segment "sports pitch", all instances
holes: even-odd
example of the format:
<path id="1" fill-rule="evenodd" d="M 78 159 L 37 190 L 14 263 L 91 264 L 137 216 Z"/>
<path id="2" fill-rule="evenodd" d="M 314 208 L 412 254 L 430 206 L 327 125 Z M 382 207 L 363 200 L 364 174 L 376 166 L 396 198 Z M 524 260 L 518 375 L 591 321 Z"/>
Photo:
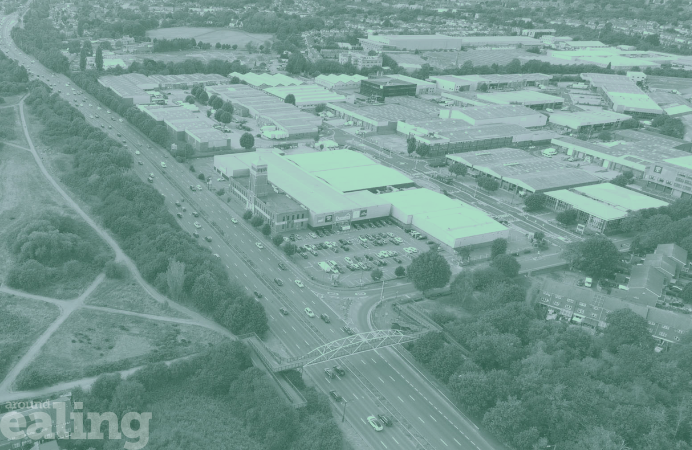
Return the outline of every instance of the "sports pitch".
<path id="1" fill-rule="evenodd" d="M 148 37 L 159 39 L 168 39 L 183 38 L 188 39 L 193 38 L 197 41 L 208 43 L 214 45 L 218 42 L 222 44 L 238 45 L 241 49 L 249 42 L 259 45 L 272 38 L 272 34 L 261 34 L 247 33 L 240 30 L 224 28 L 208 28 L 186 27 L 175 27 L 171 28 L 156 29 L 147 32 Z"/>

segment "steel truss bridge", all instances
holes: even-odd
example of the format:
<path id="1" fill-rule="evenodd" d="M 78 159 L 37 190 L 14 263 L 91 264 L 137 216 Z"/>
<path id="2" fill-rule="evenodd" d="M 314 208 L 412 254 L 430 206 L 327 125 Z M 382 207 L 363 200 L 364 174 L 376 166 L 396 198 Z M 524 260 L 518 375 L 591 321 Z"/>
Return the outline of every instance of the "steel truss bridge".
<path id="1" fill-rule="evenodd" d="M 283 358 L 271 351 L 255 336 L 248 337 L 244 340 L 251 345 L 268 369 L 275 373 L 293 369 L 302 369 L 303 367 L 333 360 L 355 354 L 414 341 L 428 332 L 403 333 L 399 330 L 376 330 L 357 334 L 336 340 L 316 348 L 303 356 L 291 358 Z"/>

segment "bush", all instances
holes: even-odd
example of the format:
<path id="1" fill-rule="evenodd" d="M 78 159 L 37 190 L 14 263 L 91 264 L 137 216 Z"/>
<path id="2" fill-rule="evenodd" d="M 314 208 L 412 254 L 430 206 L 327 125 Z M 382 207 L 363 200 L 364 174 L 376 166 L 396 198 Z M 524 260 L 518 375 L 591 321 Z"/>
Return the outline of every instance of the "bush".
<path id="1" fill-rule="evenodd" d="M 253 215 L 252 211 L 248 210 L 246 210 L 243 214 L 243 219 L 248 220 L 250 220 L 253 216 Z"/>
<path id="2" fill-rule="evenodd" d="M 190 172 L 194 172 L 193 173 L 196 171 L 194 166 L 192 165 L 190 165 L 189 168 Z"/>
<path id="3" fill-rule="evenodd" d="M 402 266 L 398 266 L 395 270 L 395 276 L 400 277 L 401 277 L 405 276 L 406 272 L 405 268 Z"/>
<path id="4" fill-rule="evenodd" d="M 578 211 L 574 209 L 563 211 L 556 215 L 556 220 L 561 223 L 565 225 L 574 225 L 577 221 Z"/>
<path id="5" fill-rule="evenodd" d="M 199 173 L 197 177 L 198 179 L 202 181 L 206 181 L 206 178 L 203 173 Z"/>
<path id="6" fill-rule="evenodd" d="M 263 225 L 264 221 L 263 217 L 259 215 L 256 215 L 251 218 L 250 223 L 253 227 L 257 228 Z"/>
<path id="7" fill-rule="evenodd" d="M 129 274 L 129 270 L 125 264 L 121 263 L 117 263 L 114 261 L 108 261 L 105 266 L 105 274 L 108 278 L 115 279 L 124 279 Z"/>
<path id="8" fill-rule="evenodd" d="M 281 245 L 283 242 L 284 241 L 282 236 L 277 234 L 278 235 L 274 235 L 271 239 L 273 244 L 277 246 L 277 247 Z"/>

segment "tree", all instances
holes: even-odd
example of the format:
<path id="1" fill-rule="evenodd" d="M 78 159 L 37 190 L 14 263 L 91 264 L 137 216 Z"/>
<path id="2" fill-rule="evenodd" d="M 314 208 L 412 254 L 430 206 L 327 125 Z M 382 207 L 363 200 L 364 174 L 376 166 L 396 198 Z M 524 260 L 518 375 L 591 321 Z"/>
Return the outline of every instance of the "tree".
<path id="1" fill-rule="evenodd" d="M 81 71 L 84 71 L 86 68 L 86 60 L 87 54 L 86 49 L 83 48 L 80 52 L 80 56 L 79 65 Z"/>
<path id="2" fill-rule="evenodd" d="M 576 224 L 578 216 L 578 211 L 575 209 L 570 209 L 563 211 L 559 212 L 556 216 L 556 220 L 566 226 L 572 225 Z"/>
<path id="3" fill-rule="evenodd" d="M 407 139 L 407 153 L 410 155 L 416 151 L 417 142 L 413 135 L 410 135 Z"/>
<path id="4" fill-rule="evenodd" d="M 611 312 L 608 316 L 608 324 L 603 333 L 603 338 L 608 349 L 612 352 L 616 351 L 621 345 L 629 345 L 646 349 L 653 349 L 655 342 L 652 336 L 646 319 L 628 308 L 624 308 Z"/>
<path id="5" fill-rule="evenodd" d="M 464 176 L 467 174 L 468 170 L 467 166 L 463 164 L 459 163 L 453 163 L 448 169 L 450 173 L 454 174 L 456 176 L 460 176 L 458 175 Z"/>
<path id="6" fill-rule="evenodd" d="M 222 110 L 231 114 L 232 115 L 234 111 L 234 109 L 233 104 L 230 102 L 224 102 L 221 107 Z"/>
<path id="7" fill-rule="evenodd" d="M 203 173 L 199 173 L 197 177 L 198 179 L 202 181 L 206 181 L 206 178 L 204 174 Z"/>
<path id="8" fill-rule="evenodd" d="M 192 95 L 187 95 L 185 99 L 185 103 L 191 104 L 195 104 L 196 100 L 196 97 Z"/>
<path id="9" fill-rule="evenodd" d="M 96 51 L 95 58 L 95 62 L 96 68 L 99 72 L 103 70 L 103 53 L 101 47 L 99 46 Z"/>
<path id="10" fill-rule="evenodd" d="M 295 97 L 293 94 L 289 94 L 285 97 L 284 102 L 285 103 L 295 105 L 296 101 Z"/>
<path id="11" fill-rule="evenodd" d="M 536 231 L 534 234 L 534 240 L 537 242 L 541 242 L 543 241 L 545 237 L 545 233 L 541 231 Z"/>
<path id="12" fill-rule="evenodd" d="M 513 278 L 517 276 L 520 268 L 520 264 L 513 256 L 505 254 L 498 255 L 491 261 L 490 266 L 495 268 L 501 271 L 505 276 L 509 278 Z"/>
<path id="13" fill-rule="evenodd" d="M 631 129 L 638 128 L 639 126 L 639 121 L 635 119 L 627 119 L 620 123 L 620 128 L 623 129 Z"/>
<path id="14" fill-rule="evenodd" d="M 416 288 L 421 291 L 424 292 L 432 288 L 442 288 L 448 283 L 451 277 L 451 269 L 446 259 L 438 252 L 429 251 L 421 254 L 413 259 L 412 263 L 407 267 L 406 272 Z"/>
<path id="15" fill-rule="evenodd" d="M 430 145 L 427 144 L 422 142 L 418 142 L 415 149 L 416 153 L 422 157 L 424 157 L 428 155 L 431 149 Z"/>
<path id="16" fill-rule="evenodd" d="M 284 242 L 284 240 L 282 236 L 277 234 L 277 235 L 272 236 L 271 241 L 272 239 L 272 243 L 278 247 L 279 246 Z"/>
<path id="17" fill-rule="evenodd" d="M 220 115 L 219 120 L 221 123 L 228 124 L 232 121 L 232 114 L 226 111 L 222 111 Z"/>
<path id="18" fill-rule="evenodd" d="M 255 44 L 253 42 L 249 41 L 245 46 L 246 50 L 251 54 L 255 52 L 256 52 L 257 48 Z"/>
<path id="19" fill-rule="evenodd" d="M 215 109 L 221 109 L 224 104 L 224 103 L 223 99 L 217 96 L 213 96 L 209 101 L 209 105 L 213 107 Z"/>
<path id="20" fill-rule="evenodd" d="M 684 303 L 688 304 L 692 304 L 692 283 L 687 283 L 689 284 L 686 284 L 683 290 L 680 295 L 680 297 L 683 301 Z"/>
<path id="21" fill-rule="evenodd" d="M 603 131 L 598 134 L 598 139 L 602 140 L 603 141 L 611 141 L 613 138 L 613 134 L 609 131 Z"/>
<path id="22" fill-rule="evenodd" d="M 271 226 L 269 223 L 265 223 L 262 227 L 261 231 L 264 236 L 269 236 L 271 233 Z"/>
<path id="23" fill-rule="evenodd" d="M 374 281 L 379 281 L 383 276 L 383 271 L 378 268 L 376 268 L 371 271 L 371 277 L 373 280 Z"/>
<path id="24" fill-rule="evenodd" d="M 471 248 L 467 246 L 462 246 L 464 247 L 459 247 L 455 249 L 461 258 L 462 261 L 470 259 L 471 252 Z"/>
<path id="25" fill-rule="evenodd" d="M 542 209 L 545 204 L 547 197 L 544 193 L 539 193 L 537 194 L 530 194 L 524 199 L 525 211 L 530 212 L 534 212 Z"/>
<path id="26" fill-rule="evenodd" d="M 246 210 L 243 214 L 243 219 L 248 220 L 250 220 L 253 216 L 253 214 L 251 210 Z"/>
<path id="27" fill-rule="evenodd" d="M 291 242 L 287 242 L 283 247 L 284 252 L 287 256 L 291 257 L 293 255 L 297 252 L 297 247 L 295 244 Z"/>
<path id="28" fill-rule="evenodd" d="M 176 301 L 180 300 L 183 291 L 183 287 L 185 279 L 185 263 L 176 260 L 172 258 L 169 261 L 168 270 L 167 268 L 166 277 L 169 295 Z"/>
<path id="29" fill-rule="evenodd" d="M 240 145 L 247 150 L 249 150 L 254 146 L 255 142 L 254 136 L 247 132 L 241 136 L 240 141 Z"/>
<path id="30" fill-rule="evenodd" d="M 320 113 L 324 111 L 325 111 L 326 107 L 327 106 L 323 103 L 321 103 L 315 106 L 315 111 L 316 113 Z"/>
<path id="31" fill-rule="evenodd" d="M 401 277 L 405 276 L 406 272 L 405 268 L 403 266 L 399 266 L 395 269 L 395 273 L 394 271 L 396 277 Z"/>
<path id="32" fill-rule="evenodd" d="M 507 240 L 503 238 L 498 238 L 493 240 L 491 246 L 491 259 L 495 259 L 499 255 L 503 254 L 507 251 L 508 244 Z"/>
<path id="33" fill-rule="evenodd" d="M 488 90 L 488 86 L 486 83 L 482 83 L 477 86 L 477 90 L 483 92 L 487 92 Z"/>
<path id="34" fill-rule="evenodd" d="M 487 191 L 492 192 L 496 191 L 499 187 L 499 182 L 493 178 L 487 177 L 478 177 L 477 182 L 478 186 Z"/>
<path id="35" fill-rule="evenodd" d="M 260 215 L 255 215 L 251 218 L 250 223 L 253 227 L 257 228 L 263 225 L 264 221 L 263 217 Z"/>
<path id="36" fill-rule="evenodd" d="M 233 50 L 235 50 L 239 47 L 238 46 L 237 44 L 233 44 L 232 47 Z M 234 84 L 239 84 L 237 83 L 231 83 Z"/>
<path id="37" fill-rule="evenodd" d="M 599 279 L 612 276 L 619 264 L 621 257 L 620 253 L 614 243 L 608 238 L 601 236 L 595 236 L 582 241 L 569 244 L 564 254 L 565 259 L 571 262 L 573 268 L 583 271 L 587 276 Z"/>

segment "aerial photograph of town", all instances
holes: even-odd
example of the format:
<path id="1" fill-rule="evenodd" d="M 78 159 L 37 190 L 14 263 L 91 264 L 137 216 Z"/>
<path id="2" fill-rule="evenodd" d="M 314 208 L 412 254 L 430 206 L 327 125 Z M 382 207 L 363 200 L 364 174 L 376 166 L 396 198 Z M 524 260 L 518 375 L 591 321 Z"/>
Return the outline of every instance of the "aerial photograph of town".
<path id="1" fill-rule="evenodd" d="M 692 450 L 692 0 L 167 0 L 0 0 L 0 450 Z"/>

